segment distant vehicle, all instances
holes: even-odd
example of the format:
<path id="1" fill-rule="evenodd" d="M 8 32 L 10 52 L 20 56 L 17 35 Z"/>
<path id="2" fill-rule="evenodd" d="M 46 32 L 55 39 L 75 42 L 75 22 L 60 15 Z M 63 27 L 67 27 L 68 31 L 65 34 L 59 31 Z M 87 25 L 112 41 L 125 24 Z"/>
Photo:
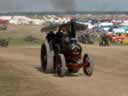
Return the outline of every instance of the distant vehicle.
<path id="1" fill-rule="evenodd" d="M 113 29 L 113 32 L 116 33 L 128 33 L 128 26 L 121 25 L 118 27 Z"/>
<path id="2" fill-rule="evenodd" d="M 109 22 L 101 22 L 101 24 L 100 22 L 98 26 L 104 30 L 108 32 L 113 25 L 113 23 Z"/>
<path id="3" fill-rule="evenodd" d="M 7 30 L 7 26 L 5 25 L 1 25 L 0 23 L 0 30 Z"/>
<path id="4" fill-rule="evenodd" d="M 8 47 L 9 43 L 9 39 L 0 39 L 0 47 Z"/>
<path id="5" fill-rule="evenodd" d="M 0 30 L 6 30 L 7 28 L 8 20 L 0 20 Z"/>
<path id="6" fill-rule="evenodd" d="M 96 20 L 77 20 L 78 23 L 83 24 L 88 26 L 88 29 L 92 29 L 96 27 L 97 27 L 98 23 L 98 21 Z"/>

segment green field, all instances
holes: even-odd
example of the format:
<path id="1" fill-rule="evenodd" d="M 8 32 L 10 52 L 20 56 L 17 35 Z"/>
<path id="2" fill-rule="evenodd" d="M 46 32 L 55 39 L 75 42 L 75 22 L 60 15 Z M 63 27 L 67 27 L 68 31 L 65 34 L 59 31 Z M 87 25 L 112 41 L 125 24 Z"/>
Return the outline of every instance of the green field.
<path id="1" fill-rule="evenodd" d="M 14 47 L 30 46 L 33 45 L 33 46 L 37 46 L 41 44 L 43 40 L 43 34 L 40 32 L 41 26 L 27 25 L 9 25 L 7 30 L 5 31 L 0 31 L 0 41 L 1 39 L 8 40 L 9 40 L 9 46 Z"/>

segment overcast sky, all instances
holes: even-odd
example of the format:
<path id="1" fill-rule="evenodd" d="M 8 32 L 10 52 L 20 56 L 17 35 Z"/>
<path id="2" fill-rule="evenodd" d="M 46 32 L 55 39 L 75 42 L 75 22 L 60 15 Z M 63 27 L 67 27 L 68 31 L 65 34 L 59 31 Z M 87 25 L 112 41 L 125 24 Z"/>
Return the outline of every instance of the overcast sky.
<path id="1" fill-rule="evenodd" d="M 53 11 L 128 11 L 128 0 L 0 0 L 0 13 L 3 12 L 36 12 Z"/>

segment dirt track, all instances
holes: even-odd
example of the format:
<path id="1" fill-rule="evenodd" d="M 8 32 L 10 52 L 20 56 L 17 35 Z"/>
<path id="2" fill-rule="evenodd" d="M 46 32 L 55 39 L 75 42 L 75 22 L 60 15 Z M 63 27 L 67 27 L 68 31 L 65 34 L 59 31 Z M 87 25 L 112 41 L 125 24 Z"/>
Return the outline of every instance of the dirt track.
<path id="1" fill-rule="evenodd" d="M 40 67 L 40 57 L 39 59 L 40 53 L 40 49 L 38 48 L 4 48 L 0 48 L 0 65 L 3 64 L 9 67 L 11 72 L 15 74 L 17 79 L 17 84 L 16 82 L 17 88 L 15 94 L 15 96 L 124 96 L 128 96 L 128 61 L 127 63 L 128 58 L 127 53 L 128 55 L 128 50 L 127 52 L 128 47 L 119 47 L 103 48 L 95 46 L 87 46 L 86 48 L 87 52 L 91 54 L 92 55 L 96 65 L 94 74 L 92 77 L 88 77 L 83 74 L 81 70 L 77 75 L 67 76 L 63 78 L 59 78 L 54 75 L 50 74 L 45 74 L 41 72 Z M 14 96 L 14 95 L 8 95 L 10 96 Z"/>

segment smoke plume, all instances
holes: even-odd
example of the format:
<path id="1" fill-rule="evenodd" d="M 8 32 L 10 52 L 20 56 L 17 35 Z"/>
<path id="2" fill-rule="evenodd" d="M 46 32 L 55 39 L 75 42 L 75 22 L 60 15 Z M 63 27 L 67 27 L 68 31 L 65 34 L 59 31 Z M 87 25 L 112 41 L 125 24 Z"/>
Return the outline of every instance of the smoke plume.
<path id="1" fill-rule="evenodd" d="M 53 7 L 56 11 L 65 12 L 74 12 L 75 10 L 75 0 L 51 0 L 51 3 Z"/>

